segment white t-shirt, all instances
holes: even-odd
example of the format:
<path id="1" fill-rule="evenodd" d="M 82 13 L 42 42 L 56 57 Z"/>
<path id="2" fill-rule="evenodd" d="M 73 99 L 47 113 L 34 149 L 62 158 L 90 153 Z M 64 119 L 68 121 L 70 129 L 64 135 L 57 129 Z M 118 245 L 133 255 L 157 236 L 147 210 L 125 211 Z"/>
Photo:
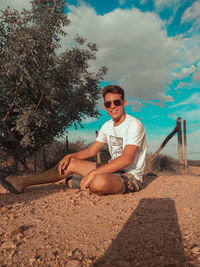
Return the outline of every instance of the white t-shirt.
<path id="1" fill-rule="evenodd" d="M 144 171 L 146 155 L 146 146 L 145 131 L 143 126 L 141 122 L 133 116 L 127 114 L 125 119 L 119 126 L 114 126 L 114 122 L 112 119 L 103 124 L 98 134 L 96 141 L 106 143 L 108 144 L 109 150 L 111 156 L 111 160 L 112 160 L 122 155 L 125 145 L 134 145 L 138 146 L 134 159 L 132 164 L 121 170 L 132 173 L 136 179 L 142 181 Z"/>

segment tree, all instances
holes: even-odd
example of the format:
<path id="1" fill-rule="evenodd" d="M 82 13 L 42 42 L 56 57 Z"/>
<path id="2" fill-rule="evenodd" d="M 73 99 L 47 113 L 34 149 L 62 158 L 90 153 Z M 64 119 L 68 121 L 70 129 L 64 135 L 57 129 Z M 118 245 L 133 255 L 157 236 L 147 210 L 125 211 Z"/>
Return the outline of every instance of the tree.
<path id="1" fill-rule="evenodd" d="M 92 73 L 88 69 L 91 60 L 95 60 L 97 48 L 95 44 L 88 43 L 80 37 L 78 35 L 75 40 L 75 46 L 61 54 L 57 53 L 60 43 L 61 36 L 67 37 L 62 28 L 70 23 L 64 12 L 65 5 L 64 0 L 36 0 L 32 2 L 32 10 L 27 10 L 23 9 L 22 12 L 8 8 L 1 12 L 0 21 L 0 145 L 2 149 L 14 156 L 16 166 L 19 159 L 26 166 L 25 158 L 45 145 L 50 143 L 55 137 L 61 136 L 65 133 L 67 128 L 73 124 L 77 126 L 85 116 L 98 117 L 98 111 L 96 106 L 100 91 L 99 83 L 106 71 L 106 67 L 102 67 L 97 73 Z"/>

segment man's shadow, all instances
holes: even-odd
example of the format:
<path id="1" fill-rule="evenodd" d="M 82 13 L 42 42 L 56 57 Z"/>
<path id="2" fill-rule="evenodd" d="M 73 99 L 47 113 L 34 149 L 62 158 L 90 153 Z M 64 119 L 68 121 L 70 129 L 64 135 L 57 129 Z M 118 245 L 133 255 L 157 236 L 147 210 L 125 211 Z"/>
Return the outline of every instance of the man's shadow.
<path id="1" fill-rule="evenodd" d="M 66 184 L 63 182 L 58 184 L 53 183 L 51 184 L 46 184 L 37 186 L 29 187 L 31 188 L 26 188 L 22 193 L 18 194 L 17 195 L 9 192 L 0 194 L 0 208 L 5 207 L 3 206 L 11 205 L 13 204 L 26 202 L 27 203 L 40 198 L 44 198 L 49 195 L 56 193 L 60 191 L 64 191 L 69 190 L 66 188 Z"/>
<path id="2" fill-rule="evenodd" d="M 133 266 L 137 266 L 141 267 L 150 266 L 160 267 L 165 266 L 186 266 L 187 260 L 186 256 L 185 256 L 179 227 L 177 217 L 174 201 L 169 198 L 155 199 L 146 198 L 141 200 L 138 206 L 126 223 L 121 231 L 113 242 L 103 256 L 94 263 L 94 266 L 110 266 L 108 267 L 116 266 L 120 267 Z"/>

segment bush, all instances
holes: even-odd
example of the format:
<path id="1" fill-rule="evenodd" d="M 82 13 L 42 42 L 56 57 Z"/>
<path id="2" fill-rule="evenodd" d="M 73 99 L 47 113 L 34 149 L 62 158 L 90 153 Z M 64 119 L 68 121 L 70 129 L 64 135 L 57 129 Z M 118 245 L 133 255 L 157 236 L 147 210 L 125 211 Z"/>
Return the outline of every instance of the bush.
<path id="1" fill-rule="evenodd" d="M 148 155 L 147 158 L 147 167 L 153 171 L 158 172 L 176 173 L 179 166 L 179 164 L 177 160 L 167 155 L 159 154 L 152 162 L 151 160 L 151 156 L 153 155 Z"/>

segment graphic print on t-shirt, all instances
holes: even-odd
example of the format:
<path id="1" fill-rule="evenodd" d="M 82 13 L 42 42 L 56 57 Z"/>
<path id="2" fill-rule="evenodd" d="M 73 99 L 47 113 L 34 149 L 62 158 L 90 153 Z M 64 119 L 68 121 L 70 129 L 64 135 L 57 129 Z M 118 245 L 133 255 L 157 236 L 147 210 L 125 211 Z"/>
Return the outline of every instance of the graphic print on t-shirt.
<path id="1" fill-rule="evenodd" d="M 109 138 L 110 138 L 111 154 L 112 159 L 113 159 L 121 155 L 122 155 L 123 149 L 123 138 L 119 137 L 111 136 L 110 134 Z"/>

